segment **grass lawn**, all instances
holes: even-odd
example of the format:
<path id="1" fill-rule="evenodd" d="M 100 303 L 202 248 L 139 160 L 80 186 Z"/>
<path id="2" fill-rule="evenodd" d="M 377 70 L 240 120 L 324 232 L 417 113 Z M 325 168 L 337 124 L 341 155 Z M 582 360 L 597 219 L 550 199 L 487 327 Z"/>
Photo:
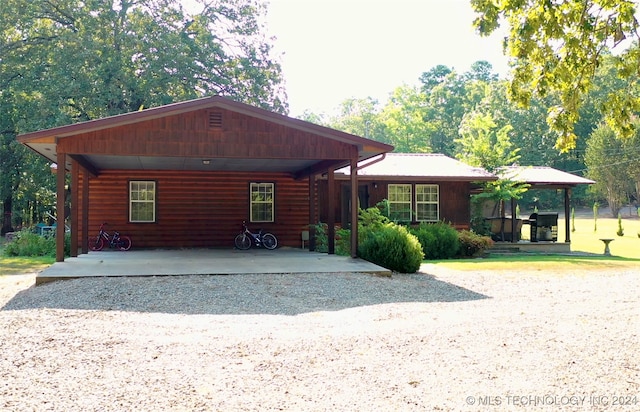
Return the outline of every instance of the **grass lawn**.
<path id="1" fill-rule="evenodd" d="M 54 263 L 55 258 L 51 257 L 8 257 L 4 255 L 4 250 L 5 240 L 3 236 L 0 240 L 0 276 L 37 272 Z"/>
<path id="2" fill-rule="evenodd" d="M 434 261 L 426 262 L 453 269 L 466 271 L 481 270 L 509 271 L 522 270 L 537 270 L 542 271 L 551 270 L 555 273 L 564 271 L 609 269 L 614 268 L 627 269 L 640 267 L 640 220 L 637 216 L 631 218 L 623 216 L 622 223 L 624 237 L 617 236 L 618 224 L 617 218 L 599 217 L 597 221 L 597 231 L 594 232 L 594 217 L 575 217 L 575 231 L 571 231 L 571 252 L 583 252 L 594 255 L 587 256 L 545 255 L 534 254 L 528 255 L 492 255 L 481 259 Z M 600 238 L 606 238 L 615 239 L 610 244 L 611 256 L 603 256 L 604 244 Z M 565 220 L 560 218 L 558 239 L 563 242 L 565 238 Z M 524 226 L 522 230 L 523 238 L 528 239 L 529 226 Z"/>

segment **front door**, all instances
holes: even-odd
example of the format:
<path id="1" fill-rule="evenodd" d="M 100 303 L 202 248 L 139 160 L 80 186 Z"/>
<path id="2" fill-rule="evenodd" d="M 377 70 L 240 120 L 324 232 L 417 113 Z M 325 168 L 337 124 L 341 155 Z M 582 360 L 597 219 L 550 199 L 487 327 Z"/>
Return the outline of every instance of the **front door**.
<path id="1" fill-rule="evenodd" d="M 351 186 L 349 185 L 342 186 L 341 201 L 341 223 L 343 228 L 350 228 L 351 220 L 351 192 L 350 194 Z M 360 208 L 365 209 L 369 207 L 369 202 L 368 185 L 364 184 L 358 186 L 358 200 Z"/>

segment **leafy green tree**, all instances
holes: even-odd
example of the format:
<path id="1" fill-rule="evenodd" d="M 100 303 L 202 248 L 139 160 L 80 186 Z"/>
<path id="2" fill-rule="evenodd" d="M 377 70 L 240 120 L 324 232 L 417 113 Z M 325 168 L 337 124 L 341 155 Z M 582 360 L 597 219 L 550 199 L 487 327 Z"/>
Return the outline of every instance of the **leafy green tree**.
<path id="1" fill-rule="evenodd" d="M 427 97 L 427 102 L 424 120 L 432 129 L 430 146 L 434 152 L 454 156 L 455 146 L 454 142 L 458 135 L 458 129 L 466 108 L 464 104 L 466 95 L 465 82 L 455 71 L 444 66 L 438 66 L 420 76 L 423 84 L 423 91 Z"/>
<path id="2" fill-rule="evenodd" d="M 509 135 L 513 146 L 520 149 L 518 162 L 520 165 L 547 166 L 573 173 L 580 173 L 586 169 L 584 163 L 584 148 L 589 134 L 600 118 L 599 113 L 595 110 L 581 117 L 576 130 L 582 138 L 577 141 L 577 148 L 565 153 L 560 152 L 553 147 L 556 137 L 546 122 L 547 111 L 558 101 L 552 95 L 542 98 L 535 96 L 531 99 L 529 107 L 525 108 L 512 104 L 508 98 L 508 80 L 499 80 L 489 84 L 489 89 L 481 105 L 484 111 L 491 113 L 495 122 L 499 125 L 510 124 L 513 128 Z M 521 204 L 530 204 L 534 201 L 545 208 L 561 208 L 563 199 L 553 191 L 547 190 L 529 190 L 522 194 Z M 576 204 L 586 204 L 586 185 L 581 185 L 573 190 L 572 201 Z M 595 123 L 591 124 L 595 117 Z"/>
<path id="3" fill-rule="evenodd" d="M 465 114 L 474 110 L 485 98 L 489 90 L 489 86 L 499 78 L 492 71 L 492 67 L 487 61 L 480 61 L 473 64 L 470 71 L 462 74 L 456 73 L 453 69 L 440 65 L 422 74 L 420 78 L 422 85 L 422 90 L 426 96 L 426 102 L 423 109 L 424 114 L 423 121 L 429 125 L 430 135 L 430 144 L 432 151 L 445 154 L 449 156 L 454 156 L 457 150 L 455 142 L 459 137 L 458 130 Z"/>
<path id="4" fill-rule="evenodd" d="M 629 138 L 625 139 L 621 139 L 622 151 L 621 155 L 617 158 L 618 167 L 625 169 L 627 178 L 629 180 L 620 182 L 625 185 L 625 191 L 627 194 L 623 200 L 634 199 L 640 199 L 640 120 L 635 119 L 634 122 L 635 133 Z"/>
<path id="5" fill-rule="evenodd" d="M 596 182 L 592 187 L 593 191 L 607 201 L 613 217 L 617 216 L 632 189 L 629 184 L 633 181 L 629 173 L 629 167 L 624 141 L 618 138 L 612 128 L 605 124 L 601 124 L 592 134 L 588 141 L 585 156 L 585 161 L 588 168 L 587 175 Z"/>
<path id="6" fill-rule="evenodd" d="M 55 1 L 1 0 L 0 7 L 0 101 L 3 110 L 0 115 L 0 157 L 0 193 L 5 213 L 13 209 L 15 200 L 28 170 L 25 159 L 26 151 L 14 143 L 17 134 L 34 130 L 98 118 L 213 94 L 224 95 L 240 101 L 283 113 L 287 111 L 280 66 L 272 54 L 271 43 L 265 36 L 262 24 L 265 7 L 259 0 L 203 0 L 198 3 L 198 13 L 187 13 L 178 2 L 167 0 L 120 0 L 98 1 L 59 0 Z"/>
<path id="7" fill-rule="evenodd" d="M 560 103 L 550 108 L 547 118 L 548 123 L 557 134 L 556 147 L 562 151 L 567 151 L 575 147 L 577 137 L 574 129 L 586 94 L 593 88 L 596 71 L 611 50 L 616 50 L 614 58 L 620 77 L 627 80 L 627 86 L 612 91 L 603 112 L 605 120 L 617 135 L 625 137 L 632 135 L 631 119 L 640 109 L 640 98 L 627 90 L 637 90 L 640 52 L 640 37 L 636 15 L 637 3 L 625 0 L 599 0 L 565 1 L 536 0 L 526 2 L 518 0 L 471 0 L 472 7 L 479 14 L 474 23 L 479 32 L 484 35 L 492 34 L 504 21 L 508 24 L 509 32 L 505 42 L 505 50 L 512 66 L 512 78 L 510 84 L 510 97 L 526 107 L 533 96 L 544 97 L 556 92 Z"/>
<path id="8" fill-rule="evenodd" d="M 434 131 L 434 126 L 424 121 L 425 113 L 425 95 L 416 88 L 408 86 L 402 86 L 395 89 L 391 95 L 389 101 L 384 107 L 378 117 L 385 127 L 386 142 L 393 144 L 396 152 L 411 153 L 426 153 L 431 152 L 430 137 Z"/>
<path id="9" fill-rule="evenodd" d="M 368 97 L 362 99 L 350 98 L 341 103 L 339 114 L 329 117 L 326 125 L 335 129 L 376 140 L 382 142 L 389 143 L 390 141 L 385 132 L 385 127 L 379 116 L 380 110 L 379 102 L 375 98 Z"/>
<path id="10" fill-rule="evenodd" d="M 500 127 L 495 123 L 491 114 L 477 111 L 468 113 L 461 124 L 460 131 L 461 138 L 457 140 L 460 150 L 456 157 L 471 165 L 484 168 L 493 173 L 499 173 L 501 167 L 513 164 L 519 160 L 519 148 L 514 148 L 509 135 L 512 130 L 511 125 L 507 124 Z M 527 189 L 527 185 L 508 179 L 498 179 L 498 180 L 485 183 L 483 192 L 474 196 L 472 200 L 475 209 L 472 221 L 475 230 L 481 233 L 486 233 L 483 220 L 480 212 L 481 206 L 486 200 L 497 202 L 500 216 L 505 217 L 505 209 L 504 202 L 513 198 L 519 199 Z M 501 225 L 501 232 L 504 240 L 504 219 Z"/>
<path id="11" fill-rule="evenodd" d="M 511 125 L 506 125 L 499 128 L 490 114 L 486 114 L 475 112 L 470 112 L 465 116 L 460 127 L 461 138 L 456 139 L 460 146 L 460 150 L 456 157 L 464 160 L 467 163 L 473 166 L 480 166 L 491 172 L 497 171 L 500 167 L 513 164 L 519 159 L 519 148 L 513 148 L 509 135 L 513 129 Z"/>

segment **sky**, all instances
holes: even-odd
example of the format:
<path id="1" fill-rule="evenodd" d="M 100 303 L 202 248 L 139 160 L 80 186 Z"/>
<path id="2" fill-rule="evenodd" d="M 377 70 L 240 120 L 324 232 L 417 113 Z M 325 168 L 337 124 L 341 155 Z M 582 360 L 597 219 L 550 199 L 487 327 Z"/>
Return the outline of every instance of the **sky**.
<path id="1" fill-rule="evenodd" d="M 444 65 L 462 72 L 469 70 L 471 64 L 479 60 L 486 60 L 492 64 L 495 72 L 504 77 L 507 73 L 506 59 L 502 53 L 502 34 L 483 39 L 471 28 L 474 15 L 469 0 L 265 0 L 269 3 L 266 24 L 268 35 L 276 38 L 274 45 L 275 55 L 280 57 L 291 116 L 297 117 L 307 111 L 319 114 L 329 114 L 335 112 L 343 101 L 349 98 L 373 97 L 383 103 L 394 89 L 403 85 L 417 85 L 421 74 L 438 65 Z"/>
<path id="2" fill-rule="evenodd" d="M 502 77 L 507 74 L 507 61 L 502 52 L 502 34 L 484 38 L 478 35 L 471 26 L 475 15 L 468 0 L 270 0 L 267 19 L 267 29 L 276 37 L 275 50 L 282 55 L 281 60 L 291 114 L 295 117 L 307 110 L 317 114 L 334 112 L 345 99 L 372 97 L 384 102 L 392 91 L 399 86 L 419 84 L 421 74 L 440 64 L 455 68 L 459 72 L 466 72 L 475 61 L 488 60 Z"/>

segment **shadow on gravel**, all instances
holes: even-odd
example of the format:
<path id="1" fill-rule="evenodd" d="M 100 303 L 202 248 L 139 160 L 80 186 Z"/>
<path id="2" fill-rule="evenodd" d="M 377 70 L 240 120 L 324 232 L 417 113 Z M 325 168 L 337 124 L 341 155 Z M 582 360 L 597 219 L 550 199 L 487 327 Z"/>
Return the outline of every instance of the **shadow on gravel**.
<path id="1" fill-rule="evenodd" d="M 231 275 L 213 276 L 209 275 L 87 278 L 52 282 L 27 289 L 18 293 L 3 307 L 2 311 L 52 308 L 77 310 L 150 312 L 154 313 L 231 315 L 248 314 L 290 315 L 321 311 L 336 311 L 351 308 L 391 303 L 412 302 L 424 303 L 470 301 L 489 297 L 437 279 L 427 274 L 397 274 L 390 278 L 350 273 L 308 274 Z"/>

